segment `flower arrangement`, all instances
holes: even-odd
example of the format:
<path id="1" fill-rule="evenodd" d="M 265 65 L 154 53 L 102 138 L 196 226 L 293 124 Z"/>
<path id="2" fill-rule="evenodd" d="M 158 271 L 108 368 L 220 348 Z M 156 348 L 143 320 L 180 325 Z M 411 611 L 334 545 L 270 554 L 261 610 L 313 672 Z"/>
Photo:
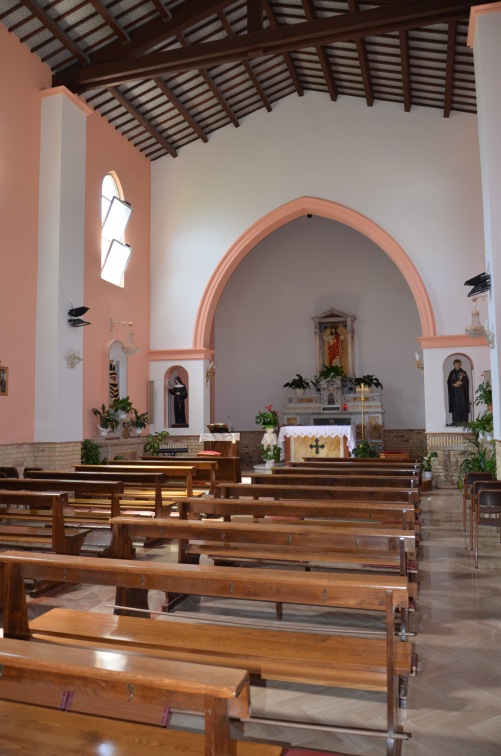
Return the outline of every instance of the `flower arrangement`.
<path id="1" fill-rule="evenodd" d="M 272 460 L 275 462 L 279 462 L 281 458 L 281 447 L 275 444 L 273 445 L 261 445 L 261 455 L 262 459 L 267 460 Z"/>
<path id="2" fill-rule="evenodd" d="M 279 423 L 279 419 L 278 412 L 273 409 L 273 405 L 265 405 L 265 410 L 258 413 L 255 418 L 255 423 L 264 427 L 271 427 L 275 428 Z"/>

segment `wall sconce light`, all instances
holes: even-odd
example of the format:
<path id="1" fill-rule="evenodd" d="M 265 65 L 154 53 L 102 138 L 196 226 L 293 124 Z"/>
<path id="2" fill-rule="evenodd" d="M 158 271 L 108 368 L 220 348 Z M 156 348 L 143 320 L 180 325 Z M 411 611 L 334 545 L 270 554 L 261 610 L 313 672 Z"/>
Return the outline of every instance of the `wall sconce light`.
<path id="1" fill-rule="evenodd" d="M 485 337 L 485 331 L 484 327 L 480 322 L 479 316 L 479 312 L 476 306 L 477 298 L 473 297 L 472 299 L 473 305 L 471 316 L 471 324 L 465 328 L 465 334 L 471 337 Z"/>
<path id="2" fill-rule="evenodd" d="M 140 351 L 140 347 L 134 344 L 134 332 L 131 330 L 133 325 L 133 321 L 124 321 L 112 318 L 111 317 L 110 324 L 110 330 L 113 331 L 116 324 L 117 325 L 129 326 L 129 331 L 127 335 L 127 344 L 122 346 L 122 351 L 129 356 L 132 356 L 136 354 Z"/>
<path id="3" fill-rule="evenodd" d="M 68 324 L 72 327 L 82 327 L 90 324 L 91 323 L 80 318 L 90 309 L 88 307 L 82 306 L 76 308 L 72 308 L 68 310 Z"/>
<path id="4" fill-rule="evenodd" d="M 216 374 L 216 366 L 214 361 L 211 357 L 208 368 L 206 372 L 206 386 L 207 386 L 209 382 Z"/>
<path id="5" fill-rule="evenodd" d="M 77 364 L 83 360 L 79 352 L 75 352 L 74 350 L 70 350 L 68 349 L 65 354 L 64 358 L 67 364 L 67 368 L 74 369 Z"/>
<path id="6" fill-rule="evenodd" d="M 424 363 L 422 359 L 416 351 L 415 355 L 416 363 L 416 368 L 422 371 L 422 374 L 424 378 Z"/>

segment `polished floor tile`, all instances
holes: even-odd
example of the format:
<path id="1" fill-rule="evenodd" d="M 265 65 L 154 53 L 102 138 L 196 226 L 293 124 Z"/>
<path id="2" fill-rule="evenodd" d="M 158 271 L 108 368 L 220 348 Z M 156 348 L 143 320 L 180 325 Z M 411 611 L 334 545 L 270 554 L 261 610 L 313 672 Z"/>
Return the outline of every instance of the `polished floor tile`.
<path id="1" fill-rule="evenodd" d="M 410 679 L 408 708 L 400 711 L 402 727 L 412 735 L 402 748 L 405 756 L 501 756 L 501 547 L 496 533 L 488 529 L 481 536 L 479 569 L 474 568 L 473 558 L 462 530 L 460 494 L 453 490 L 440 490 L 422 498 L 422 540 L 419 552 L 419 584 L 416 609 L 411 624 L 416 634 L 414 641 L 419 660 L 417 676 Z M 385 704 L 383 695 L 281 683 L 268 683 L 267 687 L 252 687 L 253 715 L 307 721 L 319 727 L 326 723 L 384 727 Z M 245 734 L 252 737 L 274 738 L 306 747 L 338 749 L 361 756 L 380 756 L 386 753 L 384 740 L 352 735 L 334 735 L 330 732 L 298 729 L 285 725 L 253 725 L 245 726 Z M 191 598 L 173 616 L 186 621 L 211 620 L 275 626 L 274 605 L 249 602 Z M 113 590 L 100 587 L 76 587 L 70 591 L 29 601 L 32 617 L 54 606 L 109 612 L 113 603 Z M 335 626 L 343 628 L 353 621 L 353 615 L 289 606 L 284 608 L 283 628 L 288 623 L 318 631 Z M 176 560 L 176 547 L 170 545 L 155 549 L 138 548 L 138 559 Z M 191 716 L 176 719 L 177 725 L 198 729 L 201 723 Z M 152 608 L 160 610 L 163 595 L 159 593 L 149 597 Z M 377 631 L 379 620 L 371 617 L 366 628 Z M 158 615 L 160 621 L 170 621 Z"/>

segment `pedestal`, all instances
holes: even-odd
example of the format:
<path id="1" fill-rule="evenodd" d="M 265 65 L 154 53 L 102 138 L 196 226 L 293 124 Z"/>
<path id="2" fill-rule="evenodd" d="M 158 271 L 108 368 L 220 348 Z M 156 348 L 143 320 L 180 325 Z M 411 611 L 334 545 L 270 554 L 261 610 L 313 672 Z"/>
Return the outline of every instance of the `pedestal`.
<path id="1" fill-rule="evenodd" d="M 200 440 L 204 445 L 204 450 L 209 451 L 216 451 L 225 457 L 239 457 L 239 449 L 240 433 L 206 433 L 200 435 Z"/>

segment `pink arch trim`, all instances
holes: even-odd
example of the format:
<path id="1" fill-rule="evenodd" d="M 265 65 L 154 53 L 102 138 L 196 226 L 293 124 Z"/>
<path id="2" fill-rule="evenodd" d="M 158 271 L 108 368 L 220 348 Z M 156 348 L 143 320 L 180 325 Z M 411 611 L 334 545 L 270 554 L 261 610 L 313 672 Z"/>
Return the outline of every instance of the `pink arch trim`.
<path id="1" fill-rule="evenodd" d="M 429 297 L 423 282 L 413 263 L 399 244 L 379 226 L 368 218 L 352 209 L 334 202 L 318 198 L 302 197 L 282 205 L 261 218 L 247 229 L 228 250 L 217 266 L 204 291 L 198 310 L 194 328 L 193 349 L 209 348 L 211 328 L 217 305 L 225 286 L 238 265 L 259 242 L 273 231 L 298 217 L 309 213 L 340 222 L 360 232 L 382 249 L 395 264 L 402 274 L 412 292 L 419 314 L 423 337 L 431 337 L 436 335 L 434 315 Z"/>

